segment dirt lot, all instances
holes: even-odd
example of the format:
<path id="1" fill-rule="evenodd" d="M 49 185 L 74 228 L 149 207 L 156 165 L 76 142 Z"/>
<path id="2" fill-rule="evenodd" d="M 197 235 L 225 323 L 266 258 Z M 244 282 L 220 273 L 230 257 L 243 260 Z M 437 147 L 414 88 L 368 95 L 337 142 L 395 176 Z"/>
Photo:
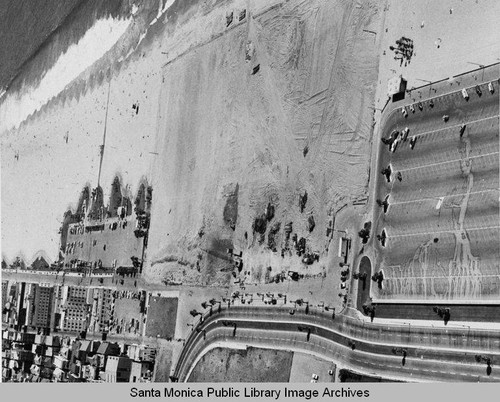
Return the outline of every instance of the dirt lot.
<path id="1" fill-rule="evenodd" d="M 121 332 L 128 334 L 135 334 L 140 335 L 142 332 L 142 325 L 143 327 L 142 318 L 143 316 L 140 312 L 140 302 L 138 299 L 124 298 L 115 298 L 115 311 L 114 315 L 116 319 L 119 326 L 122 327 Z M 132 327 L 131 320 L 134 319 L 134 324 Z M 137 327 L 137 322 L 140 324 Z"/>
<path id="2" fill-rule="evenodd" d="M 157 355 L 155 360 L 154 381 L 157 382 L 169 382 L 169 378 L 172 361 L 172 344 L 168 344 L 161 340 L 160 340 L 158 344 Z"/>
<path id="3" fill-rule="evenodd" d="M 334 382 L 336 370 L 336 365 L 330 362 L 305 354 L 294 352 L 293 360 L 289 382 L 292 383 L 308 383 L 312 380 L 312 375 L 315 374 L 318 376 L 317 383 Z M 332 375 L 328 372 L 332 370 Z"/>
<path id="4" fill-rule="evenodd" d="M 232 266 L 225 252 L 228 247 L 244 251 L 242 273 L 250 272 L 251 279 L 262 282 L 284 269 L 303 270 L 302 258 L 294 254 L 291 238 L 287 245 L 284 231 L 286 223 L 293 222 L 292 234 L 306 238 L 306 250 L 326 257 L 326 228 L 332 212 L 344 203 L 365 196 L 367 188 L 372 111 L 368 107 L 373 100 L 377 66 L 374 36 L 362 31 L 378 28 L 379 7 L 377 2 L 364 2 L 360 8 L 349 2 L 313 1 L 290 1 L 251 17 L 197 48 L 174 59 L 164 67 L 157 135 L 155 148 L 159 154 L 153 166 L 155 192 L 148 254 L 152 265 L 146 268 L 146 278 L 151 281 L 166 280 L 170 283 L 216 285 L 229 283 Z M 307 192 L 307 200 L 301 213 L 299 198 Z M 309 269 L 321 273 L 321 264 L 314 263 Z M 266 216 L 269 203 L 274 213 Z M 316 226 L 311 230 L 311 216 Z"/>
<path id="5" fill-rule="evenodd" d="M 236 350 L 219 348 L 215 348 L 206 354 L 198 363 L 192 372 L 187 382 L 289 382 L 291 368 L 293 357 L 293 352 L 281 351 L 256 348 L 249 348 L 245 350 Z"/>
<path id="6" fill-rule="evenodd" d="M 176 324 L 178 298 L 168 298 L 155 296 L 150 298 L 149 303 L 149 307 L 147 313 L 146 332 L 146 336 L 155 337 L 159 337 L 165 339 L 174 337 Z"/>

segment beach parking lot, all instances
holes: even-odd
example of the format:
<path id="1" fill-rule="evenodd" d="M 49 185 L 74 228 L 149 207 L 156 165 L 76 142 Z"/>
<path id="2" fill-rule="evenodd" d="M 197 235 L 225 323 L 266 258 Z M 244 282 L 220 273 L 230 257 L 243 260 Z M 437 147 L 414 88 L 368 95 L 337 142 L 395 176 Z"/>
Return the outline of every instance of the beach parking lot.
<path id="1" fill-rule="evenodd" d="M 116 267 L 123 266 L 132 266 L 131 256 L 142 258 L 143 246 L 143 238 L 139 238 L 135 237 L 134 232 L 136 228 L 136 219 L 130 216 L 123 219 L 107 219 L 102 222 L 102 230 L 85 232 L 82 228 L 80 232 L 68 233 L 67 244 L 74 244 L 66 253 L 65 264 L 76 259 L 93 262 L 101 261 L 103 267 L 113 267 L 116 259 Z"/>
<path id="2" fill-rule="evenodd" d="M 494 94 L 488 88 L 488 82 L 467 87 L 468 101 L 464 98 L 462 90 L 458 89 L 432 99 L 424 99 L 413 104 L 414 113 L 406 101 L 407 117 L 402 114 L 403 103 L 390 113 L 381 129 L 383 138 L 389 138 L 394 129 L 402 135 L 405 128 L 410 129 L 406 141 L 399 141 L 396 150 L 392 153 L 389 145 L 380 142 L 379 181 L 376 198 L 388 201 L 388 208 L 376 207 L 374 236 L 387 236 L 384 247 L 381 240 L 373 240 L 379 256 L 373 272 L 383 269 L 383 288 L 374 287 L 372 293 L 377 300 L 498 300 L 500 285 L 499 261 L 500 257 L 499 198 L 499 147 L 498 80 L 491 80 Z M 490 69 L 493 76 L 498 77 L 499 64 Z M 380 171 L 391 166 L 389 180 Z"/>

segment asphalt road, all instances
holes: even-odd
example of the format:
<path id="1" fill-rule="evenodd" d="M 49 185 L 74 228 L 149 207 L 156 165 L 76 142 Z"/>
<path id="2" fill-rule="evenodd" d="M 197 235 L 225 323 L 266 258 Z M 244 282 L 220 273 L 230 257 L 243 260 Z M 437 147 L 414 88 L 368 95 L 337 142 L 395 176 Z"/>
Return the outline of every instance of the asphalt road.
<path id="1" fill-rule="evenodd" d="M 468 322 L 500 322 L 500 305 L 470 304 L 444 304 L 440 303 L 432 304 L 412 304 L 378 303 L 374 303 L 376 307 L 376 317 L 381 318 L 392 318 L 396 317 L 400 319 L 423 320 L 441 320 L 433 310 L 434 305 L 443 308 L 450 308 L 450 316 L 451 314 L 450 324 L 455 321 Z"/>
<path id="2" fill-rule="evenodd" d="M 306 316 L 304 308 L 290 316 L 288 308 L 266 307 L 233 307 L 222 309 L 221 313 L 206 317 L 203 323 L 190 335 L 178 360 L 174 375 L 184 382 L 197 359 L 212 342 L 230 342 L 306 351 L 328 358 L 332 358 L 342 366 L 358 372 L 409 381 L 500 381 L 500 371 L 493 370 L 490 376 L 486 376 L 486 365 L 476 363 L 475 354 L 489 355 L 494 363 L 500 359 L 500 349 L 498 332 L 485 330 L 474 330 L 463 328 L 448 328 L 418 327 L 410 325 L 391 326 L 361 321 L 357 318 L 345 314 L 332 319 L 331 314 L 313 309 Z M 394 347 L 406 349 L 407 355 L 404 366 L 401 351 L 392 352 Z M 310 329 L 310 336 L 308 341 L 307 334 Z"/>
<path id="3" fill-rule="evenodd" d="M 153 290 L 154 286 L 147 286 L 140 275 L 134 276 L 125 276 L 115 275 L 103 278 L 103 283 L 99 283 L 99 277 L 93 276 L 77 276 L 63 275 L 61 271 L 58 275 L 37 273 L 19 270 L 3 269 L 1 273 L 2 280 L 10 280 L 18 282 L 39 283 L 48 283 L 52 285 L 81 286 L 104 287 L 119 290 L 131 290 L 136 291 L 147 287 Z M 164 286 L 157 286 L 158 289 L 164 289 Z M 123 284 L 120 283 L 123 279 Z"/>

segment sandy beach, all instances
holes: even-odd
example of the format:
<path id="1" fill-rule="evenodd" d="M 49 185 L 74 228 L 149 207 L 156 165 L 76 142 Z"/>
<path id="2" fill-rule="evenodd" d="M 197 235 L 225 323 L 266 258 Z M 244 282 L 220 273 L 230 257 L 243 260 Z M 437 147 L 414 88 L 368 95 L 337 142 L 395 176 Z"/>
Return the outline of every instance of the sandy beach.
<path id="1" fill-rule="evenodd" d="M 27 119 L 23 118 L 32 93 L 29 88 L 3 96 L 0 111 L 12 110 L 8 117 L 20 127 L 2 129 L 2 255 L 10 261 L 20 253 L 29 261 L 40 249 L 56 259 L 63 213 L 74 206 L 84 184 L 96 185 L 108 95 L 109 99 L 107 133 L 101 178 L 106 200 L 114 177 L 120 175 L 124 192 L 135 193 L 142 177 L 146 177 L 155 189 L 146 278 L 154 282 L 182 277 L 186 283 L 227 283 L 227 274 L 220 272 L 226 262 L 211 258 L 209 251 L 226 243 L 244 251 L 244 262 L 256 277 L 271 265 L 274 273 L 302 266 L 299 258 L 282 257 L 260 243 L 251 230 L 255 219 L 263 213 L 269 202 L 275 207 L 275 218 L 268 226 L 293 222 L 294 231 L 307 239 L 308 248 L 321 254 L 320 263 L 312 265 L 311 272 L 320 272 L 325 266 L 328 242 L 324 232 L 333 213 L 344 205 L 368 196 L 373 108 L 384 106 L 387 79 L 400 73 L 409 78 L 409 87 L 456 74 L 478 62 L 486 64 L 495 60 L 493 47 L 498 39 L 490 21 L 499 5 L 493 1 L 453 1 L 448 4 L 428 2 L 428 7 L 418 7 L 409 1 L 383 4 L 374 1 L 358 3 L 313 0 L 305 2 L 233 1 L 224 6 L 215 4 L 161 2 L 151 10 L 136 9 L 134 15 L 101 25 L 101 29 L 116 29 L 116 44 L 103 44 L 106 52 L 62 89 L 47 86 L 41 99 L 55 97 Z M 414 38 L 416 55 L 406 68 L 393 59 L 387 47 L 403 34 Z M 238 210 L 234 231 L 223 219 L 224 207 L 237 185 Z M 308 199 L 304 212 L 298 208 L 299 196 L 307 191 Z M 226 28 L 226 14 L 232 10 L 235 22 Z M 308 219 L 313 216 L 316 226 L 313 232 L 308 232 Z M 178 259 L 193 267 L 200 261 L 202 269 L 187 268 Z M 440 37 L 441 48 L 429 46 Z M 245 9 L 247 15 L 239 22 L 239 13 Z M 473 31 L 463 30 L 462 25 L 475 26 Z M 16 102 L 25 109 L 11 107 Z"/>

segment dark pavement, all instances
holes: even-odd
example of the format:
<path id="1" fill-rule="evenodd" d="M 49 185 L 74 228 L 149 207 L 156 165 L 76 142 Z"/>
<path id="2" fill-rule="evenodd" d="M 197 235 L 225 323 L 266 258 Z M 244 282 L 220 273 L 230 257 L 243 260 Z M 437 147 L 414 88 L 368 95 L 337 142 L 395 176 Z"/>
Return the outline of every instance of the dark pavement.
<path id="1" fill-rule="evenodd" d="M 318 354 L 320 344 L 326 356 L 336 348 L 342 351 L 336 358 L 342 363 L 352 363 L 355 359 L 361 371 L 373 370 L 373 365 L 377 366 L 377 373 L 384 378 L 384 372 L 391 377 L 395 376 L 394 361 L 403 367 L 402 349 L 406 349 L 405 370 L 415 369 L 412 374 L 406 373 L 404 377 L 415 374 L 415 379 L 431 381 L 459 379 L 465 381 L 479 381 L 478 373 L 484 372 L 486 368 L 475 362 L 475 354 L 486 353 L 495 361 L 500 359 L 500 350 L 497 331 L 478 330 L 462 328 L 453 328 L 421 327 L 409 325 L 389 326 L 375 322 L 367 323 L 346 315 L 340 315 L 332 320 L 331 313 L 311 308 L 307 316 L 303 309 L 290 316 L 288 308 L 270 307 L 241 307 L 222 308 L 221 312 L 205 317 L 204 322 L 189 336 L 178 360 L 174 375 L 184 381 L 198 355 L 214 339 L 221 341 L 242 341 L 239 337 L 250 333 L 253 343 L 264 341 L 286 347 L 289 341 L 295 345 L 299 342 L 306 349 L 312 346 Z M 494 372 L 491 377 L 484 376 L 480 381 L 500 381 L 500 373 Z M 442 374 L 441 378 L 436 378 L 437 369 Z M 384 360 L 387 364 L 387 370 L 383 365 Z"/>
<path id="2" fill-rule="evenodd" d="M 415 104 L 415 113 L 407 107 L 408 116 L 404 117 L 400 108 L 409 101 L 400 102 L 382 117 L 381 136 L 387 139 L 393 130 L 401 131 L 406 127 L 410 128 L 407 141 L 399 144 L 394 154 L 378 138 L 379 154 L 374 198 L 383 199 L 390 194 L 387 214 L 375 204 L 372 238 L 368 246 L 376 249 L 377 260 L 373 261 L 375 271 L 383 268 L 385 278 L 383 291 L 372 287 L 373 300 L 404 302 L 414 300 L 427 302 L 432 306 L 436 301 L 451 300 L 465 304 L 470 300 L 492 304 L 498 301 L 500 282 L 498 263 L 500 256 L 500 205 L 498 196 L 499 164 L 499 84 L 496 78 L 493 82 L 495 93 L 491 95 L 486 83 L 480 84 L 482 95 L 478 95 L 473 87 L 467 86 L 469 101 L 464 99 L 460 90 L 444 94 L 433 99 L 433 108 L 428 100 L 422 100 L 422 110 Z M 482 311 L 474 306 L 461 309 L 460 318 L 466 321 L 497 321 L 499 314 L 495 309 Z M 402 308 L 391 305 L 376 310 L 379 316 L 409 318 L 408 305 Z M 391 163 L 392 177 L 390 184 L 379 172 Z M 385 248 L 374 237 L 385 229 L 388 237 Z M 416 306 L 415 318 L 429 319 L 424 307 Z M 409 140 L 414 135 L 417 139 L 415 147 L 411 149 Z M 498 77 L 498 65 L 492 67 L 492 73 Z M 464 135 L 460 136 L 461 124 L 466 124 Z M 449 121 L 443 121 L 443 115 L 449 115 Z M 395 177 L 401 172 L 401 182 Z M 450 85 L 444 81 L 441 86 Z"/>

